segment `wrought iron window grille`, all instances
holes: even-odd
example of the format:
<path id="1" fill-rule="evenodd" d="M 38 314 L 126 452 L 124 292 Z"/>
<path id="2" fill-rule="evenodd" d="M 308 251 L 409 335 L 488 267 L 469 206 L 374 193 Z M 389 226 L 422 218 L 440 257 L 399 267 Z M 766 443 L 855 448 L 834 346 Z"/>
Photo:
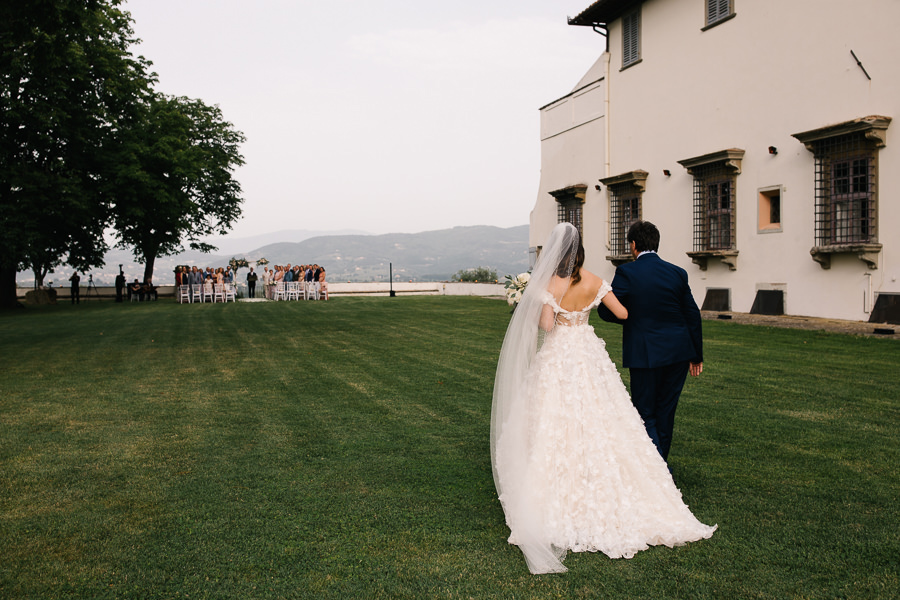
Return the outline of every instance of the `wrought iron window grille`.
<path id="1" fill-rule="evenodd" d="M 825 269 L 830 268 L 832 255 L 842 253 L 854 253 L 871 269 L 876 269 L 882 245 L 878 241 L 878 150 L 885 145 L 886 131 L 891 121 L 890 117 L 870 116 L 815 130 L 794 134 L 814 155 L 815 207 L 814 223 L 815 245 L 810 251 L 811 256 Z"/>

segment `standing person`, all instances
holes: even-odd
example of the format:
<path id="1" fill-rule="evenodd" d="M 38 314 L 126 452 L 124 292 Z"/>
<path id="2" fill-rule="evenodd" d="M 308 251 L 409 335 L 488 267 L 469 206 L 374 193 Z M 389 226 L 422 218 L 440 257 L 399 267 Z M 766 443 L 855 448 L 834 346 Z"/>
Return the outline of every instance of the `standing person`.
<path id="1" fill-rule="evenodd" d="M 115 280 L 116 298 L 116 302 L 123 302 L 123 297 L 126 284 L 126 279 L 123 271 L 120 265 L 120 271 Z"/>
<path id="2" fill-rule="evenodd" d="M 322 268 L 319 269 L 319 279 L 318 277 L 319 285 L 319 290 L 322 297 L 326 300 L 328 300 L 328 287 L 326 279 L 326 272 L 323 266 Z"/>
<path id="3" fill-rule="evenodd" d="M 195 290 L 194 286 L 202 286 L 203 282 L 203 272 L 195 265 L 191 267 L 191 271 L 188 275 L 188 284 L 191 285 L 191 302 L 198 302 L 203 291 L 199 288 Z"/>
<path id="4" fill-rule="evenodd" d="M 70 291 L 70 295 L 72 304 L 80 303 L 80 277 L 76 270 L 69 279 L 71 283 Z"/>
<path id="5" fill-rule="evenodd" d="M 254 271 L 252 265 L 247 276 L 248 292 L 248 298 L 255 298 L 255 289 L 258 278 L 257 274 Z"/>
<path id="6" fill-rule="evenodd" d="M 584 252 L 577 229 L 568 222 L 555 226 L 541 253 L 525 291 L 511 319 L 500 354 L 494 388 L 491 423 L 491 457 L 495 483 L 510 531 L 509 543 L 519 546 L 532 573 L 565 572 L 562 560 L 568 552 L 600 551 L 612 558 L 629 558 L 652 545 L 674 546 L 710 537 L 716 529 L 697 520 L 682 500 L 665 463 L 650 440 L 603 342 L 588 323 L 591 312 L 602 303 L 619 319 L 627 321 L 631 316 L 604 280 L 583 268 Z"/>
<path id="7" fill-rule="evenodd" d="M 271 291 L 270 286 L 272 282 L 272 273 L 267 266 L 264 266 L 263 280 L 264 290 L 264 294 L 267 299 L 271 299 Z"/>
<path id="8" fill-rule="evenodd" d="M 657 253 L 660 237 L 657 227 L 648 221 L 637 221 L 630 228 L 626 237 L 635 261 L 618 266 L 612 285 L 614 292 L 629 312 L 629 318 L 623 321 L 602 306 L 597 309 L 602 320 L 623 324 L 623 363 L 630 371 L 632 402 L 642 418 L 647 431 L 663 459 L 667 461 L 671 446 L 676 407 L 688 373 L 698 377 L 703 368 L 701 315 L 691 292 L 686 271 L 661 259 Z"/>
<path id="9" fill-rule="evenodd" d="M 320 294 L 321 286 L 320 282 L 322 270 L 316 263 L 312 267 L 313 272 L 312 283 L 314 295 L 315 298 L 320 298 Z"/>

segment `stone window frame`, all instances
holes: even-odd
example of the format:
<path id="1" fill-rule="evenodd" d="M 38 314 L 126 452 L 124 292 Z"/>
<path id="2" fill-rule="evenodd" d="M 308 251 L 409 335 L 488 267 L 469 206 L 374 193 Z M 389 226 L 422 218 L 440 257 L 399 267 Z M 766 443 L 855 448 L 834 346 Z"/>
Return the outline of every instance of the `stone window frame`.
<path id="1" fill-rule="evenodd" d="M 583 207 L 586 198 L 587 184 L 578 184 L 572 186 L 549 192 L 556 200 L 558 204 L 557 218 L 557 223 L 567 222 L 571 223 L 575 226 L 583 241 Z"/>
<path id="2" fill-rule="evenodd" d="M 622 248 L 613 247 L 614 242 L 620 238 L 624 241 L 627 231 L 634 219 L 626 223 L 622 213 L 621 200 L 626 199 L 637 199 L 637 219 L 641 219 L 643 214 L 643 193 L 646 188 L 647 171 L 641 170 L 635 170 L 599 180 L 607 189 L 608 197 L 610 230 L 609 235 L 610 245 L 609 249 L 610 254 L 605 258 L 616 266 L 633 260 L 633 256 Z M 618 228 L 621 236 L 616 235 Z"/>
<path id="3" fill-rule="evenodd" d="M 737 269 L 737 257 L 740 252 L 736 249 L 737 187 L 737 177 L 741 172 L 741 162 L 745 153 L 743 149 L 732 148 L 678 161 L 694 178 L 693 193 L 693 212 L 694 216 L 693 229 L 694 249 L 686 253 L 701 270 L 707 270 L 709 258 L 717 259 L 724 263 L 733 271 Z M 730 248 L 709 248 L 709 232 L 706 190 L 707 184 L 704 173 L 707 169 L 719 167 L 719 178 L 726 177 L 730 184 Z"/>
<path id="4" fill-rule="evenodd" d="M 886 132 L 893 118 L 879 115 L 871 115 L 791 135 L 799 141 L 814 155 L 816 163 L 814 174 L 815 179 L 816 229 L 821 228 L 817 220 L 833 218 L 823 214 L 822 204 L 830 201 L 831 187 L 828 182 L 829 165 L 834 163 L 835 159 L 822 152 L 823 144 L 847 136 L 860 135 L 867 144 L 866 158 L 872 162 L 870 176 L 873 180 L 873 186 L 867 202 L 871 203 L 874 219 L 872 226 L 874 230 L 869 240 L 844 243 L 829 243 L 817 233 L 815 244 L 810 250 L 811 257 L 824 269 L 830 269 L 832 255 L 837 254 L 855 254 L 871 270 L 877 269 L 879 255 L 882 249 L 882 244 L 878 242 L 878 151 L 886 145 Z"/>

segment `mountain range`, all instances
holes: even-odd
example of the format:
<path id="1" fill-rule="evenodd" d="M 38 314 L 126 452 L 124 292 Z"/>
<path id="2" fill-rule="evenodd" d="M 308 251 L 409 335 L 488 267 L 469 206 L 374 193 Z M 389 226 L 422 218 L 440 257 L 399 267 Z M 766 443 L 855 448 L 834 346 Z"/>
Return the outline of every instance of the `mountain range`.
<path id="1" fill-rule="evenodd" d="M 529 265 L 528 242 L 528 225 L 507 228 L 484 226 L 463 226 L 411 234 L 401 233 L 374 235 L 351 231 L 319 232 L 304 230 L 283 230 L 255 237 L 233 239 L 223 238 L 212 242 L 220 248 L 211 254 L 189 251 L 177 255 L 157 258 L 154 267 L 154 282 L 165 285 L 172 282 L 174 268 L 179 265 L 225 267 L 232 257 L 244 258 L 254 266 L 256 261 L 263 258 L 269 261 L 269 266 L 289 264 L 318 264 L 326 268 L 328 280 L 354 282 L 387 281 L 392 271 L 395 280 L 445 281 L 461 270 L 485 266 L 496 271 L 498 278 L 526 271 Z M 112 249 L 105 255 L 106 266 L 92 271 L 93 281 L 98 285 L 113 285 L 120 263 L 129 281 L 143 276 L 143 265 L 135 263 L 130 250 Z M 45 277 L 45 282 L 52 281 L 54 286 L 67 285 L 71 270 L 65 266 Z M 22 272 L 17 279 L 20 285 L 26 286 L 33 283 L 31 272 Z M 245 278 L 247 269 L 238 272 L 239 281 Z M 83 276 L 82 285 L 88 283 Z"/>

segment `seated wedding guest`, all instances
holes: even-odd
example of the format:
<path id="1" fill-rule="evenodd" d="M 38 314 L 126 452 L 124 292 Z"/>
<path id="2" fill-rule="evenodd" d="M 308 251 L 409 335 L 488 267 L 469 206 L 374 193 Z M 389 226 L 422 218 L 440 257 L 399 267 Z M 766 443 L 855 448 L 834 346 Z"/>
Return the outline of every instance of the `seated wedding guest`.
<path id="1" fill-rule="evenodd" d="M 137 295 L 139 300 L 143 300 L 141 292 L 142 287 L 137 278 L 135 278 L 132 284 L 128 285 L 128 300 L 131 301 L 133 296 Z"/>
<path id="2" fill-rule="evenodd" d="M 158 300 L 158 291 L 157 287 L 152 284 L 152 278 L 147 278 L 144 284 L 141 288 L 141 296 L 142 300 L 146 298 L 148 302 L 152 296 L 154 300 Z"/>

